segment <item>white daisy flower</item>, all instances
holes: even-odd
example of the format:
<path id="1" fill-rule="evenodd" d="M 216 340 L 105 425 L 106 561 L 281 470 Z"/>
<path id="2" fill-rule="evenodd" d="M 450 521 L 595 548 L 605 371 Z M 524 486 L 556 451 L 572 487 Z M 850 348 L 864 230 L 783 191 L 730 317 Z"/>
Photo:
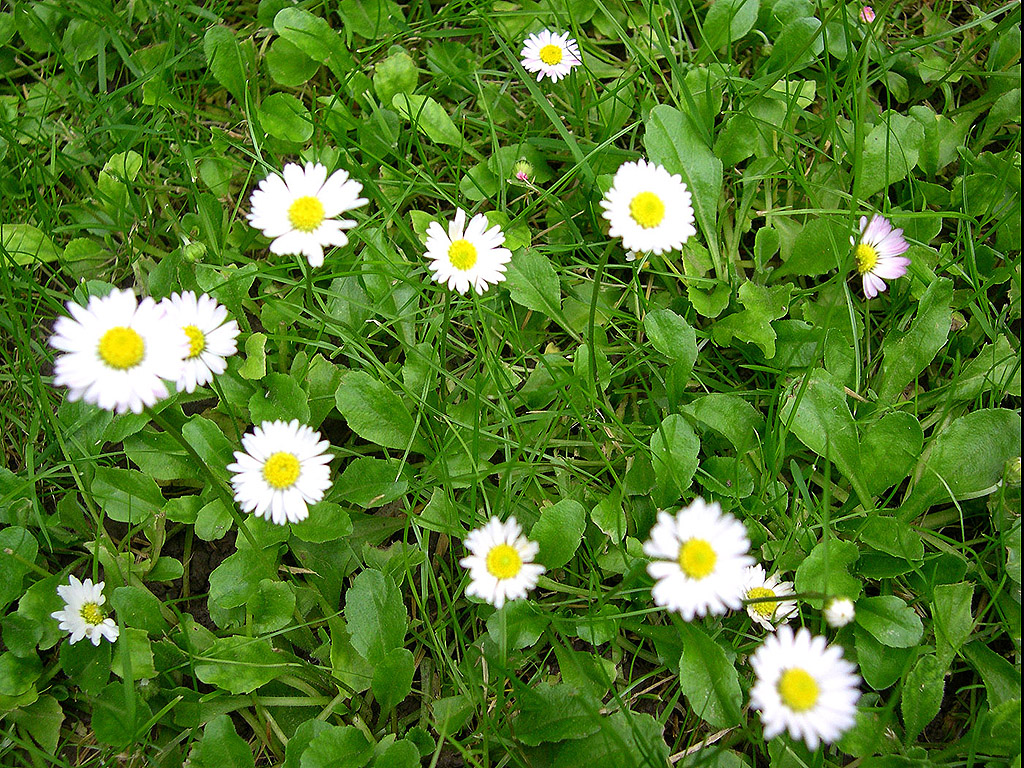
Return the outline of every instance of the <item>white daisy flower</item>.
<path id="1" fill-rule="evenodd" d="M 307 505 L 320 501 L 331 484 L 329 463 L 332 457 L 328 452 L 331 443 L 321 439 L 320 433 L 296 420 L 288 422 L 280 421 L 266 422 L 241 438 L 245 452 L 234 451 L 235 462 L 226 467 L 234 475 L 231 480 L 236 500 L 242 509 L 281 525 L 300 522 L 309 516 Z"/>
<path id="2" fill-rule="evenodd" d="M 903 229 L 894 229 L 888 220 L 876 214 L 869 221 L 866 216 L 860 218 L 860 239 L 851 236 L 857 272 L 862 277 L 864 293 L 867 298 L 873 298 L 886 289 L 886 280 L 896 279 L 906 274 L 911 259 L 899 256 L 908 250 L 909 245 L 903 235 Z"/>
<path id="3" fill-rule="evenodd" d="M 648 573 L 657 581 L 651 592 L 655 603 L 669 610 L 679 612 L 685 621 L 709 614 L 723 614 L 729 609 L 738 610 L 742 605 L 747 568 L 755 561 L 748 555 L 749 541 L 744 525 L 730 514 L 724 514 L 717 502 L 707 503 L 698 498 L 674 515 L 659 511 L 657 521 L 643 547 L 645 553 L 655 559 L 648 566 Z"/>
<path id="4" fill-rule="evenodd" d="M 347 171 L 339 170 L 329 176 L 324 165 L 307 162 L 304 168 L 292 163 L 286 164 L 282 176 L 272 174 L 263 180 L 252 194 L 250 200 L 252 211 L 247 215 L 251 225 L 273 240 L 269 250 L 277 255 L 304 254 L 312 267 L 320 267 L 324 261 L 323 246 L 344 246 L 349 242 L 345 230 L 355 227 L 356 221 L 347 219 L 337 220 L 337 216 L 368 203 L 367 199 L 360 197 L 362 184 L 350 179 Z"/>
<path id="5" fill-rule="evenodd" d="M 806 628 L 801 628 L 795 635 L 789 625 L 782 625 L 775 634 L 769 635 L 750 659 L 757 680 L 751 691 L 751 706 L 759 710 L 766 738 L 773 738 L 786 729 L 794 739 L 803 739 L 811 750 L 816 749 L 821 742 L 832 743 L 854 724 L 859 696 L 860 679 L 853 664 L 843 658 L 842 648 L 838 646 L 827 647 L 824 637 L 813 637 Z"/>
<path id="6" fill-rule="evenodd" d="M 540 546 L 522 535 L 521 528 L 513 516 L 503 524 L 497 517 L 492 517 L 484 526 L 470 532 L 464 542 L 471 555 L 460 560 L 460 565 L 470 571 L 471 582 L 465 594 L 479 597 L 499 609 L 507 602 L 525 597 L 528 590 L 535 588 L 539 577 L 544 571 L 544 567 L 533 562 Z"/>
<path id="7" fill-rule="evenodd" d="M 823 613 L 827 623 L 834 628 L 840 628 L 847 625 L 852 622 L 855 616 L 855 609 L 854 604 L 849 598 L 833 598 L 825 608 Z"/>
<path id="8" fill-rule="evenodd" d="M 138 302 L 132 290 L 115 290 L 105 297 L 91 297 L 86 307 L 73 302 L 66 304 L 71 317 L 58 317 L 49 344 L 65 353 L 56 357 L 54 385 L 67 386 L 69 400 L 83 400 L 106 410 L 123 413 L 129 410 L 136 413 L 166 397 L 168 392 L 164 379 L 177 380 L 188 349 L 188 341 L 181 329 L 168 323 L 163 310 L 150 297 Z"/>
<path id="9" fill-rule="evenodd" d="M 59 629 L 70 633 L 70 644 L 75 644 L 84 637 L 88 639 L 97 647 L 103 637 L 112 643 L 119 638 L 119 628 L 112 618 L 106 617 L 101 607 L 106 599 L 103 594 L 104 582 L 93 583 L 88 577 L 84 582 L 78 580 L 74 575 L 70 575 L 69 584 L 57 586 L 57 593 L 65 602 L 64 610 L 51 613 L 51 617 L 59 621 Z"/>
<path id="10" fill-rule="evenodd" d="M 641 160 L 623 163 L 616 172 L 612 185 L 600 203 L 604 210 L 603 216 L 610 222 L 609 235 L 622 238 L 623 247 L 628 251 L 659 254 L 680 249 L 685 242 L 696 233 L 691 195 L 679 174 L 672 175 L 662 166 Z"/>
<path id="11" fill-rule="evenodd" d="M 466 213 L 459 208 L 447 231 L 437 222 L 432 222 L 427 230 L 426 257 L 431 261 L 428 265 L 435 282 L 448 284 L 448 288 L 464 294 L 472 287 L 481 295 L 491 285 L 504 280 L 506 267 L 512 255 L 509 249 L 502 247 L 505 237 L 499 225 L 489 228 L 486 215 L 476 214 L 466 226 Z"/>
<path id="12" fill-rule="evenodd" d="M 523 68 L 532 73 L 537 73 L 538 82 L 546 76 L 555 82 L 568 75 L 572 68 L 581 64 L 582 61 L 576 40 L 570 37 L 568 32 L 556 34 L 546 29 L 538 33 L 532 34 L 525 40 L 521 54 Z"/>
<path id="13" fill-rule="evenodd" d="M 176 384 L 179 391 L 194 392 L 197 387 L 209 383 L 215 375 L 223 373 L 227 366 L 225 358 L 234 355 L 237 350 L 236 339 L 240 331 L 235 320 L 227 320 L 227 310 L 209 295 L 203 294 L 197 298 L 194 292 L 187 291 L 181 294 L 174 294 L 160 302 L 170 322 L 182 328 L 188 340 L 189 348 Z"/>
<path id="14" fill-rule="evenodd" d="M 750 618 L 769 631 L 774 630 L 775 624 L 786 622 L 797 610 L 796 601 L 779 599 L 794 594 L 792 582 L 782 581 L 775 575 L 767 576 L 764 568 L 759 564 L 746 569 L 746 582 L 744 598 L 747 602 L 746 609 Z"/>

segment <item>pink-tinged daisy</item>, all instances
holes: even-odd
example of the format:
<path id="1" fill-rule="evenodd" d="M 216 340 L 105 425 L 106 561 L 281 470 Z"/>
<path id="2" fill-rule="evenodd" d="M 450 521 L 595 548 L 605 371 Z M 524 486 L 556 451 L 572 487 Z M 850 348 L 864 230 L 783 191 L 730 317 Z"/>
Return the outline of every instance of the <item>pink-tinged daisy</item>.
<path id="1" fill-rule="evenodd" d="M 311 267 L 320 267 L 324 261 L 324 246 L 344 246 L 349 242 L 345 231 L 357 225 L 354 220 L 335 218 L 346 212 L 367 204 L 368 200 L 360 196 L 362 184 L 350 179 L 347 171 L 339 170 L 329 176 L 324 165 L 307 162 L 304 167 L 291 163 L 285 165 L 282 176 L 273 174 L 264 179 L 252 194 L 250 200 L 252 211 L 247 215 L 251 225 L 273 240 L 270 246 L 271 252 L 279 255 L 294 254 L 305 255 Z"/>
<path id="2" fill-rule="evenodd" d="M 556 34 L 546 29 L 539 33 L 531 34 L 525 41 L 521 52 L 523 68 L 532 73 L 537 73 L 538 82 L 546 76 L 556 82 L 567 75 L 572 68 L 582 63 L 576 40 L 570 37 L 568 32 Z"/>
<path id="3" fill-rule="evenodd" d="M 875 13 L 871 6 L 863 6 L 860 12 L 860 18 L 861 22 L 868 24 L 872 23 L 875 19 Z"/>
<path id="4" fill-rule="evenodd" d="M 906 274 L 911 259 L 900 256 L 910 248 L 903 235 L 903 229 L 894 229 L 887 219 L 876 214 L 869 221 L 866 216 L 860 218 L 860 239 L 851 236 L 857 272 L 862 277 L 865 296 L 870 299 L 876 297 L 878 293 L 886 290 L 886 280 L 896 279 Z"/>

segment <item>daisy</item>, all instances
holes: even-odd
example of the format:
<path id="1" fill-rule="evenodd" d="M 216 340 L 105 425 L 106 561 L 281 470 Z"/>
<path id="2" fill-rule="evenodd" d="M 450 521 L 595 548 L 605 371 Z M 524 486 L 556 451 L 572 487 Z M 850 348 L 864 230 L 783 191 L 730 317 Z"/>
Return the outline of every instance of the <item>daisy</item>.
<path id="1" fill-rule="evenodd" d="M 97 647 L 103 637 L 112 643 L 118 639 L 119 628 L 112 618 L 106 617 L 101 607 L 106 600 L 103 594 L 104 582 L 93 583 L 88 577 L 84 582 L 78 580 L 74 575 L 70 575 L 69 584 L 57 586 L 57 593 L 65 602 L 64 610 L 51 613 L 51 617 L 59 621 L 59 628 L 70 633 L 70 643 L 75 644 L 84 637 L 88 639 Z"/>
<path id="2" fill-rule="evenodd" d="M 270 246 L 271 252 L 279 255 L 292 254 L 304 254 L 312 267 L 320 267 L 324 261 L 323 246 L 344 246 L 349 241 L 344 231 L 355 226 L 355 221 L 335 218 L 348 211 L 367 204 L 368 200 L 359 196 L 363 185 L 350 179 L 347 171 L 339 170 L 329 176 L 326 166 L 307 162 L 304 168 L 292 163 L 286 164 L 282 176 L 273 174 L 264 179 L 252 194 L 250 199 L 252 210 L 247 216 L 251 225 L 273 240 Z"/>
<path id="3" fill-rule="evenodd" d="M 264 422 L 241 439 L 246 452 L 234 451 L 235 462 L 226 468 L 235 474 L 231 480 L 236 500 L 244 511 L 253 513 L 281 525 L 289 522 L 296 523 L 309 517 L 307 505 L 320 501 L 331 484 L 329 463 L 332 457 L 328 452 L 331 443 L 321 439 L 321 434 L 295 420 Z"/>
<path id="4" fill-rule="evenodd" d="M 801 628 L 795 635 L 789 625 L 782 625 L 775 634 L 769 635 L 750 659 L 757 680 L 751 691 L 751 705 L 760 711 L 765 737 L 771 739 L 786 729 L 794 739 L 803 739 L 811 750 L 816 749 L 820 742 L 832 743 L 854 724 L 860 693 L 858 689 L 860 679 L 853 664 L 843 658 L 842 648 L 838 646 L 827 647 L 824 637 L 813 637 L 806 628 Z"/>
<path id="5" fill-rule="evenodd" d="M 776 575 L 767 576 L 764 568 L 759 564 L 746 569 L 745 600 L 749 601 L 745 607 L 750 618 L 769 631 L 774 630 L 776 623 L 784 623 L 797 611 L 796 601 L 778 599 L 794 594 L 792 582 L 780 581 Z"/>
<path id="6" fill-rule="evenodd" d="M 430 261 L 429 266 L 434 282 L 447 283 L 449 288 L 464 294 L 472 287 L 481 295 L 490 285 L 505 280 L 506 265 L 513 254 L 502 246 L 506 238 L 498 225 L 487 230 L 488 222 L 484 214 L 476 214 L 466 226 L 466 213 L 459 208 L 446 233 L 439 222 L 432 222 L 427 230 L 426 256 Z"/>
<path id="7" fill-rule="evenodd" d="M 827 623 L 834 628 L 840 628 L 847 625 L 854 619 L 855 613 L 854 603 L 849 598 L 833 598 L 825 608 L 823 613 Z"/>
<path id="8" fill-rule="evenodd" d="M 537 73 L 538 82 L 546 76 L 555 82 L 569 74 L 572 68 L 581 64 L 581 58 L 576 40 L 570 37 L 568 32 L 557 35 L 546 29 L 538 33 L 532 34 L 525 40 L 521 54 L 523 68 L 532 73 Z"/>
<path id="9" fill-rule="evenodd" d="M 674 515 L 659 511 L 657 521 L 643 547 L 645 553 L 655 560 L 648 565 L 648 572 L 656 581 L 652 593 L 655 603 L 669 610 L 679 612 L 686 621 L 709 614 L 723 614 L 729 609 L 740 609 L 745 592 L 746 569 L 755 561 L 748 555 L 749 541 L 744 525 L 730 514 L 724 514 L 717 502 L 707 503 L 698 498 Z"/>
<path id="10" fill-rule="evenodd" d="M 869 299 L 877 296 L 879 292 L 887 290 L 885 280 L 898 278 L 906 274 L 911 259 L 899 255 L 908 250 L 909 246 L 904 237 L 902 229 L 894 229 L 888 220 L 876 214 L 869 221 L 866 216 L 860 218 L 860 241 L 851 236 L 851 245 L 855 245 L 854 254 L 857 272 L 862 276 L 864 293 Z"/>
<path id="11" fill-rule="evenodd" d="M 871 6 L 862 6 L 859 16 L 862 23 L 869 24 L 875 20 L 875 13 Z"/>
<path id="12" fill-rule="evenodd" d="M 182 328 L 188 339 L 189 348 L 177 382 L 177 389 L 192 393 L 199 386 L 209 383 L 215 375 L 223 373 L 227 366 L 225 358 L 237 352 L 236 338 L 240 332 L 235 320 L 227 320 L 227 310 L 206 293 L 197 298 L 194 292 L 188 291 L 181 294 L 176 293 L 160 302 L 170 323 Z"/>
<path id="13" fill-rule="evenodd" d="M 600 203 L 604 210 L 603 216 L 610 222 L 610 236 L 622 238 L 623 247 L 628 251 L 659 254 L 680 249 L 687 240 L 696 233 L 690 193 L 678 174 L 672 175 L 662 166 L 641 159 L 621 164 L 615 175 L 612 185 Z"/>
<path id="14" fill-rule="evenodd" d="M 86 307 L 72 302 L 66 304 L 71 317 L 58 317 L 49 344 L 64 353 L 56 358 L 54 385 L 69 387 L 68 398 L 73 401 L 81 399 L 108 411 L 140 413 L 145 406 L 151 406 L 169 394 L 164 380 L 178 380 L 184 358 L 188 352 L 188 341 L 181 329 L 168 323 L 163 310 L 150 297 L 138 302 L 132 290 L 115 290 L 105 297 L 91 297 Z"/>
<path id="15" fill-rule="evenodd" d="M 464 542 L 471 555 L 460 560 L 460 565 L 470 571 L 471 582 L 466 591 L 467 595 L 476 596 L 500 609 L 505 602 L 525 597 L 528 590 L 535 588 L 539 577 L 544 571 L 544 567 L 532 562 L 539 549 L 539 545 L 522 535 L 521 528 L 513 516 L 503 523 L 496 517 L 492 517 L 484 526 L 470 532 Z"/>

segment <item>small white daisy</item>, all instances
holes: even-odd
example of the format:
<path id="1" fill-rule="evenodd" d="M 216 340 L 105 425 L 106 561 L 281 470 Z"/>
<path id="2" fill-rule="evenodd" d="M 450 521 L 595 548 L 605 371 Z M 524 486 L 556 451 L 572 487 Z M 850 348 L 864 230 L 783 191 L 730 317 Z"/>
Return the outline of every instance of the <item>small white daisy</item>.
<path id="1" fill-rule="evenodd" d="M 746 609 L 750 618 L 769 631 L 774 630 L 776 624 L 786 622 L 797 610 L 796 601 L 779 599 L 794 594 L 792 582 L 780 581 L 776 575 L 767 576 L 764 568 L 759 564 L 746 569 L 745 600 L 754 602 L 747 602 Z"/>
<path id="2" fill-rule="evenodd" d="M 234 355 L 237 350 L 236 339 L 240 331 L 235 320 L 227 320 L 227 310 L 209 295 L 203 294 L 197 298 L 194 292 L 187 291 L 181 294 L 176 293 L 160 302 L 170 322 L 182 328 L 188 339 L 189 348 L 177 382 L 177 389 L 192 393 L 199 386 L 209 383 L 215 375 L 223 373 L 227 366 L 225 358 Z"/>
<path id="3" fill-rule="evenodd" d="M 827 623 L 834 628 L 840 628 L 849 624 L 855 618 L 855 609 L 854 604 L 849 598 L 833 598 L 825 608 L 823 613 Z"/>
<path id="4" fill-rule="evenodd" d="M 472 287 L 481 295 L 491 285 L 505 280 L 506 266 L 513 254 L 502 246 L 506 238 L 498 225 L 489 229 L 486 215 L 476 214 L 466 226 L 466 213 L 459 208 L 447 231 L 437 222 L 432 222 L 427 230 L 426 257 L 431 261 L 428 265 L 434 281 L 447 284 L 449 288 L 464 294 Z"/>
<path id="5" fill-rule="evenodd" d="M 886 280 L 896 279 L 906 274 L 911 259 L 899 255 L 908 250 L 909 245 L 903 235 L 903 229 L 894 229 L 887 219 L 876 214 L 869 221 L 866 216 L 860 218 L 860 240 L 851 235 L 851 245 L 855 245 L 854 252 L 856 270 L 862 278 L 864 292 L 867 298 L 873 298 L 886 289 Z"/>
<path id="6" fill-rule="evenodd" d="M 484 526 L 470 532 L 463 543 L 472 555 L 460 559 L 461 566 L 470 570 L 471 582 L 465 593 L 478 597 L 500 609 L 507 602 L 525 597 L 528 590 L 535 588 L 539 577 L 544 571 L 544 567 L 533 562 L 540 546 L 522 535 L 521 528 L 513 516 L 503 524 L 497 517 L 492 517 Z"/>
<path id="7" fill-rule="evenodd" d="M 288 422 L 280 421 L 266 422 L 241 438 L 245 452 L 234 451 L 235 462 L 226 468 L 235 475 L 231 479 L 236 499 L 242 509 L 281 525 L 289 522 L 296 523 L 309 517 L 307 505 L 320 501 L 331 484 L 329 463 L 332 457 L 328 452 L 331 443 L 321 439 L 320 433 L 296 420 Z"/>
<path id="8" fill-rule="evenodd" d="M 88 577 L 84 582 L 78 580 L 74 575 L 70 575 L 69 584 L 57 586 L 57 593 L 65 602 L 64 610 L 51 613 L 51 617 L 59 621 L 59 628 L 70 633 L 70 643 L 75 644 L 84 637 L 89 639 L 97 647 L 103 637 L 112 643 L 119 638 L 119 628 L 112 618 L 106 617 L 101 607 L 106 599 L 103 594 L 104 582 L 93 583 Z"/>
<path id="9" fill-rule="evenodd" d="M 738 610 L 742 605 L 747 568 L 753 564 L 753 559 L 748 555 L 749 541 L 744 525 L 730 514 L 724 514 L 717 502 L 707 503 L 698 498 L 674 515 L 659 511 L 657 521 L 643 547 L 645 553 L 655 559 L 648 566 L 648 572 L 656 581 L 652 593 L 655 603 L 669 610 L 679 612 L 685 621 L 709 614 L 723 614 L 729 609 Z"/>
<path id="10" fill-rule="evenodd" d="M 105 297 L 90 297 L 87 307 L 71 302 L 66 305 L 71 317 L 58 317 L 49 344 L 65 353 L 56 357 L 54 385 L 67 386 L 69 400 L 83 400 L 107 410 L 123 413 L 129 410 L 136 413 L 166 397 L 168 392 L 164 379 L 177 381 L 188 349 L 188 341 L 181 329 L 168 323 L 164 311 L 150 297 L 138 302 L 132 290 L 115 290 Z"/>
<path id="11" fill-rule="evenodd" d="M 348 211 L 367 204 L 368 200 L 359 196 L 363 185 L 351 179 L 346 171 L 340 169 L 329 176 L 324 165 L 307 162 L 304 168 L 292 163 L 286 164 L 282 176 L 272 174 L 263 180 L 252 194 L 250 201 L 252 209 L 247 218 L 251 225 L 273 240 L 270 246 L 271 252 L 279 255 L 304 254 L 312 267 L 320 267 L 324 261 L 323 246 L 344 246 L 349 242 L 345 231 L 357 225 L 354 220 L 334 218 Z"/>
<path id="12" fill-rule="evenodd" d="M 600 203 L 604 210 L 603 216 L 610 222 L 609 235 L 622 238 L 623 247 L 628 251 L 660 254 L 679 249 L 696 232 L 690 192 L 678 174 L 672 175 L 662 166 L 641 160 L 623 163 L 616 172 L 612 185 Z"/>
<path id="13" fill-rule="evenodd" d="M 581 58 L 576 40 L 570 37 L 568 32 L 556 34 L 546 29 L 539 33 L 531 34 L 525 41 L 521 52 L 523 68 L 532 73 L 537 73 L 538 82 L 546 76 L 555 82 L 568 75 L 572 68 L 581 64 Z"/>
<path id="14" fill-rule="evenodd" d="M 827 647 L 824 637 L 813 637 L 806 628 L 801 628 L 795 635 L 789 625 L 782 625 L 775 634 L 769 635 L 750 659 L 757 680 L 751 691 L 751 706 L 759 710 L 766 738 L 773 738 L 786 729 L 794 739 L 803 739 L 811 750 L 816 749 L 821 742 L 832 743 L 854 724 L 859 696 L 860 679 L 853 664 L 843 658 L 842 648 L 838 646 Z"/>

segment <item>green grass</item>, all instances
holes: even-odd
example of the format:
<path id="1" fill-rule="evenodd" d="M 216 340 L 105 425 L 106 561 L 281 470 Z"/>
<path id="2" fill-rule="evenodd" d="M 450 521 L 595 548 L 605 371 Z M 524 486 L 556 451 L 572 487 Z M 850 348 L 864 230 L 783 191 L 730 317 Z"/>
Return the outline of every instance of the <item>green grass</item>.
<path id="1" fill-rule="evenodd" d="M 834 766 L 1020 765 L 1020 3 L 878 2 L 870 29 L 856 19 L 860 7 L 821 0 L 682 2 L 583 0 L 510 3 L 359 0 L 257 3 L 51 1 L 0 5 L 0 587 L 0 764 L 14 766 L 365 766 Z M 653 605 L 642 547 L 659 509 L 674 510 L 698 496 L 717 500 L 746 524 L 757 560 L 797 584 L 800 625 L 841 645 L 865 678 L 857 726 L 836 746 L 814 752 L 785 735 L 767 743 L 747 695 L 754 678 L 748 659 L 765 635 L 742 611 L 687 624 Z M 214 387 L 162 401 L 155 416 L 112 416 L 54 389 L 50 333 L 65 305 L 113 287 L 159 298 L 180 290 L 212 293 L 241 325 L 240 350 Z M 332 488 L 306 527 L 277 528 L 221 504 L 231 452 L 255 420 L 306 417 L 332 443 Z M 255 184 L 298 158 L 348 170 L 365 188 L 349 243 L 314 271 L 302 258 L 273 256 L 245 218 Z M 698 234 L 679 252 L 628 263 L 598 204 L 620 163 L 644 156 L 684 175 L 698 203 Z M 529 598 L 499 612 L 465 596 L 464 535 L 493 514 L 542 531 L 542 553 L 566 552 Z M 456 207 L 492 215 L 514 253 L 508 281 L 477 298 L 430 283 L 422 237 L 430 220 L 449 221 Z M 913 266 L 879 298 L 865 302 L 848 242 L 859 217 L 879 212 L 907 231 Z M 116 645 L 69 644 L 48 614 L 63 607 L 54 590 L 70 573 L 103 581 L 122 634 Z M 544 27 L 573 31 L 585 61 L 562 83 L 538 82 L 519 66 L 521 40 Z M 859 597 L 856 623 L 834 631 L 821 618 L 825 595 Z M 523 156 L 534 165 L 534 184 L 512 182 L 512 164 Z M 390 417 L 358 427 L 358 410 L 383 406 Z M 737 7 L 732 33 L 715 16 Z"/>

